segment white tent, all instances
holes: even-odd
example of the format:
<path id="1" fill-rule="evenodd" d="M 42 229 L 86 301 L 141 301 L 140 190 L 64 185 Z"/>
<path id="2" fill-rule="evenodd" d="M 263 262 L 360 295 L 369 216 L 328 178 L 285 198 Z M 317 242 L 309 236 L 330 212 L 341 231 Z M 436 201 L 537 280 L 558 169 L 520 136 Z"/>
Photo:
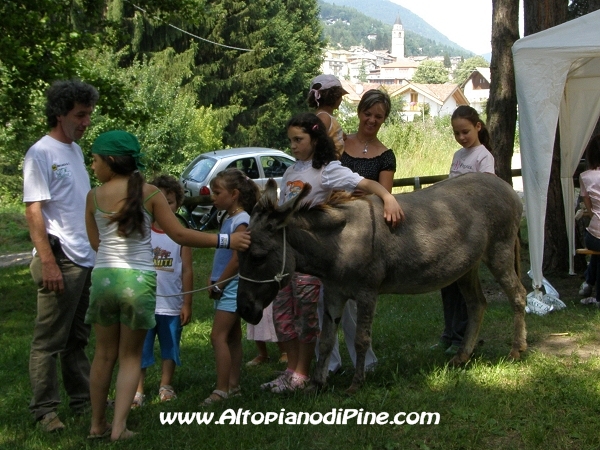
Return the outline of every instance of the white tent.
<path id="1" fill-rule="evenodd" d="M 570 249 L 570 273 L 573 274 L 574 236 L 574 189 L 572 177 L 600 115 L 600 10 L 516 41 L 512 48 L 514 63 L 519 113 L 520 148 L 530 250 L 531 270 L 534 288 L 542 287 L 542 263 L 547 193 L 557 122 L 560 130 L 561 160 L 561 179 Z"/>

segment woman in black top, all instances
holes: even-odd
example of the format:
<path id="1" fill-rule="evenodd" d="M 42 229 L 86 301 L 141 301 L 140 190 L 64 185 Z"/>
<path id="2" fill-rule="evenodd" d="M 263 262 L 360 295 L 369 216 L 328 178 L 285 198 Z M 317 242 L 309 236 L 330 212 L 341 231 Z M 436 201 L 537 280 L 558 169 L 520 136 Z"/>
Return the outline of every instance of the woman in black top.
<path id="1" fill-rule="evenodd" d="M 358 107 L 359 124 L 357 133 L 349 135 L 344 144 L 344 152 L 340 158 L 341 164 L 368 179 L 377 181 L 391 192 L 393 184 L 393 180 L 396 169 L 396 159 L 393 150 L 387 148 L 377 139 L 377 134 L 381 126 L 390 114 L 391 104 L 389 96 L 385 92 L 375 89 L 366 92 L 362 97 Z"/>

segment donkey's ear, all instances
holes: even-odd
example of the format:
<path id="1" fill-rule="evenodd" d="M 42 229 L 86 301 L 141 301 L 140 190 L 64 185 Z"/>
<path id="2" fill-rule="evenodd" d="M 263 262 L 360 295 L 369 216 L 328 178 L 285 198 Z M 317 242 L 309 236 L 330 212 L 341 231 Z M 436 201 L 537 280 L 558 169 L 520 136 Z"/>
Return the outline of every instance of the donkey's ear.
<path id="1" fill-rule="evenodd" d="M 263 209 L 273 209 L 277 204 L 277 185 L 275 181 L 270 177 L 266 184 L 264 192 L 259 201 L 257 206 L 259 206 Z"/>
<path id="2" fill-rule="evenodd" d="M 312 188 L 310 184 L 306 183 L 302 188 L 298 195 L 289 200 L 285 203 L 279 207 L 279 213 L 283 215 L 284 218 L 283 221 L 286 222 L 293 212 L 300 208 L 302 204 L 302 200 L 309 194 Z"/>

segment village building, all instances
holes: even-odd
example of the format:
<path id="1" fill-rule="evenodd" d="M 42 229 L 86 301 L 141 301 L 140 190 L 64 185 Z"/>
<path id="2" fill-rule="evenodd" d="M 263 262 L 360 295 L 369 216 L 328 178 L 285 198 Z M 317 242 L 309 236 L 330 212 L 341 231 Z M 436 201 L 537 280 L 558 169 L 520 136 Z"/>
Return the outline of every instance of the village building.
<path id="1" fill-rule="evenodd" d="M 462 88 L 465 96 L 468 100 L 470 105 L 480 113 L 484 111 L 488 100 L 490 91 L 491 75 L 490 68 L 477 67 L 471 74 L 463 84 Z"/>
<path id="2" fill-rule="evenodd" d="M 400 60 L 404 59 L 405 41 L 403 24 L 402 23 L 399 14 L 392 28 L 392 33 L 391 54 L 396 60 Z"/>
<path id="3" fill-rule="evenodd" d="M 387 85 L 383 87 L 393 100 L 397 98 L 402 100 L 402 111 L 396 111 L 404 121 L 412 121 L 418 118 L 423 119 L 426 115 L 441 117 L 452 114 L 458 105 L 469 104 L 459 85 L 454 83 L 434 84 L 424 84 L 407 82 L 401 85 Z M 370 89 L 381 89 L 383 85 L 376 83 L 353 83 L 342 79 L 342 86 L 348 93 L 343 99 L 355 108 L 358 104 L 363 93 Z"/>
<path id="4" fill-rule="evenodd" d="M 413 83 L 412 79 L 420 63 L 428 59 L 444 62 L 444 56 L 430 58 L 423 56 L 405 58 L 405 31 L 399 15 L 392 28 L 391 51 L 369 51 L 362 47 L 352 47 L 348 50 L 329 48 L 325 50 L 323 63 L 321 68 L 322 73 L 335 75 L 340 79 L 344 88 L 349 93 L 343 98 L 352 105 L 357 106 L 363 93 L 370 89 L 384 88 L 392 98 L 401 98 L 403 106 L 402 111 L 396 112 L 402 116 L 402 120 L 411 121 L 428 115 L 438 117 L 451 114 L 458 105 L 471 104 L 480 112 L 484 109 L 489 95 L 490 68 L 477 68 L 462 86 L 454 83 L 434 84 Z M 455 70 L 462 58 L 450 57 L 451 70 Z"/>

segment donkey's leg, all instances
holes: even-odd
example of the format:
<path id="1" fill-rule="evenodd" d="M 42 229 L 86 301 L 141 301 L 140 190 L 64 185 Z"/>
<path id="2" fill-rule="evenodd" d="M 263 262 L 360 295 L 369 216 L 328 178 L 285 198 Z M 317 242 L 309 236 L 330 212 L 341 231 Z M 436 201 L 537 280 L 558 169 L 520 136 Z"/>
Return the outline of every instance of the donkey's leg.
<path id="1" fill-rule="evenodd" d="M 453 365 L 458 365 L 467 362 L 473 351 L 478 337 L 486 306 L 486 300 L 481 287 L 478 271 L 479 264 L 476 264 L 470 271 L 457 281 L 458 284 L 467 306 L 468 320 L 467 326 L 460 349 L 450 362 Z"/>
<path id="2" fill-rule="evenodd" d="M 513 339 L 511 351 L 509 356 L 516 360 L 520 359 L 520 353 L 527 350 L 525 317 L 526 291 L 520 280 L 520 274 L 516 273 L 515 262 L 519 259 L 518 248 L 519 243 L 515 236 L 515 243 L 506 243 L 501 247 L 498 245 L 490 255 L 486 264 L 505 293 L 513 310 Z"/>
<path id="3" fill-rule="evenodd" d="M 319 338 L 319 355 L 316 364 L 313 376 L 313 383 L 319 388 L 325 387 L 327 380 L 330 356 L 336 341 L 337 329 L 345 303 L 341 297 L 335 294 L 333 288 L 327 288 L 323 286 L 323 295 L 324 309 L 322 326 Z"/>
<path id="4" fill-rule="evenodd" d="M 367 291 L 369 292 L 360 291 L 355 297 L 357 305 L 357 324 L 355 341 L 356 357 L 356 365 L 355 372 L 352 383 L 347 392 L 351 394 L 355 393 L 364 382 L 365 366 L 365 359 L 367 351 L 371 344 L 371 338 L 372 324 L 374 316 L 377 297 L 376 291 Z"/>

